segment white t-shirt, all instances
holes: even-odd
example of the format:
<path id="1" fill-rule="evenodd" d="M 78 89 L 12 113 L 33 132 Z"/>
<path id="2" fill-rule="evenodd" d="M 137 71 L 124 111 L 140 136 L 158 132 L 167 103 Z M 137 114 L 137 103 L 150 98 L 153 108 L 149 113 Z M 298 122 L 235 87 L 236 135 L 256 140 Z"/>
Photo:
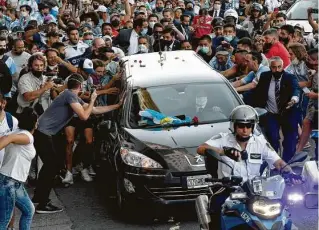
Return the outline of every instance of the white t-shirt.
<path id="1" fill-rule="evenodd" d="M 34 139 L 31 133 L 25 130 L 19 129 L 11 133 L 18 134 L 23 134 L 27 135 L 29 139 L 29 143 L 25 145 L 13 144 L 9 144 L 5 149 L 5 153 L 2 166 L 0 169 L 0 173 L 4 175 L 12 178 L 19 181 L 24 182 L 27 180 L 32 159 L 36 156 L 36 152 L 35 148 L 33 144 L 34 143 Z"/>
<path id="2" fill-rule="evenodd" d="M 11 132 L 10 128 L 7 121 L 6 116 L 3 117 L 5 118 L 1 121 L 0 122 L 0 137 L 7 135 Z M 12 131 L 14 131 L 18 129 L 18 120 L 14 117 L 12 117 L 13 124 Z M 0 168 L 2 164 L 5 151 L 3 148 L 1 151 L 0 149 Z"/>

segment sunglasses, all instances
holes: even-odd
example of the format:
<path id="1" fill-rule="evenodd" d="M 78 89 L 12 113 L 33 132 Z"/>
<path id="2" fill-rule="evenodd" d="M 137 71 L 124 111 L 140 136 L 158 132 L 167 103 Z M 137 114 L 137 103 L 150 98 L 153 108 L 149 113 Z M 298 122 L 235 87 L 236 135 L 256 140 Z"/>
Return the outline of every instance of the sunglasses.
<path id="1" fill-rule="evenodd" d="M 236 123 L 237 127 L 242 129 L 245 128 L 249 129 L 253 127 L 253 124 L 249 123 L 237 123 L 237 125 Z"/>

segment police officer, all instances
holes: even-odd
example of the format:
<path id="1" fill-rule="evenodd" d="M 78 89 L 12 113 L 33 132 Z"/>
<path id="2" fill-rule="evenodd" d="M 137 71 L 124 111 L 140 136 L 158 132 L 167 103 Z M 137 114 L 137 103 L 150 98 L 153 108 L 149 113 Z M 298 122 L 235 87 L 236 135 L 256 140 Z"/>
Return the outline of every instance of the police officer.
<path id="1" fill-rule="evenodd" d="M 226 163 L 233 167 L 233 172 L 235 176 L 241 176 L 244 181 L 248 180 L 260 175 L 260 167 L 264 161 L 273 166 L 279 170 L 285 166 L 286 164 L 272 148 L 262 135 L 255 134 L 254 131 L 259 120 L 258 115 L 255 109 L 247 105 L 240 105 L 233 110 L 230 115 L 230 127 L 231 133 L 221 133 L 213 137 L 197 149 L 198 154 L 204 155 L 206 150 L 210 149 L 219 154 Z M 217 196 L 210 202 L 214 202 L 212 213 L 212 222 L 214 225 L 219 224 L 221 206 L 229 195 L 228 191 L 226 191 Z M 218 178 L 221 178 L 231 176 L 231 169 L 225 164 L 218 162 Z M 297 179 L 292 179 L 293 183 L 299 184 L 300 181 L 297 175 L 296 176 L 288 165 L 285 169 L 293 175 Z M 213 228 L 217 230 L 221 228 Z"/>

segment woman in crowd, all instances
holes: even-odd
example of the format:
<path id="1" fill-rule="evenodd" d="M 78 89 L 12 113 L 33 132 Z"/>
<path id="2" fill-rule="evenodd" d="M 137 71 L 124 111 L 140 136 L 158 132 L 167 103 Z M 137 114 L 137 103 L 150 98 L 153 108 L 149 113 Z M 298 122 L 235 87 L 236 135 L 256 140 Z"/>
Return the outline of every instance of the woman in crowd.
<path id="1" fill-rule="evenodd" d="M 35 157 L 36 153 L 33 143 L 34 140 L 32 135 L 36 127 L 38 117 L 31 108 L 26 108 L 21 114 L 17 130 L 6 136 L 0 137 L 0 149 L 6 148 L 2 166 L 0 169 L 0 230 L 7 229 L 9 223 L 15 206 L 20 210 L 22 214 L 20 219 L 19 226 L 19 230 L 28 230 L 30 229 L 35 208 L 24 187 L 24 183 L 26 182 L 28 175 L 32 159 Z"/>

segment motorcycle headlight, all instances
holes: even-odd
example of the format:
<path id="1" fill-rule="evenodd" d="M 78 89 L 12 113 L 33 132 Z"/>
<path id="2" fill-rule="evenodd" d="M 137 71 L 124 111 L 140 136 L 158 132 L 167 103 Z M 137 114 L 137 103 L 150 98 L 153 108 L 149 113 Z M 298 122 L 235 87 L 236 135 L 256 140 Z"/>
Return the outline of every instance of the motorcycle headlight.
<path id="1" fill-rule="evenodd" d="M 251 211 L 257 216 L 264 219 L 271 219 L 276 217 L 280 215 L 282 211 L 282 206 L 280 202 L 278 201 L 273 201 L 265 199 L 257 199 L 251 203 Z"/>
<path id="2" fill-rule="evenodd" d="M 121 157 L 125 164 L 136 167 L 145 168 L 163 168 L 159 163 L 152 159 L 142 154 L 135 151 L 130 150 L 125 148 L 121 148 L 120 155 L 121 153 Z"/>

